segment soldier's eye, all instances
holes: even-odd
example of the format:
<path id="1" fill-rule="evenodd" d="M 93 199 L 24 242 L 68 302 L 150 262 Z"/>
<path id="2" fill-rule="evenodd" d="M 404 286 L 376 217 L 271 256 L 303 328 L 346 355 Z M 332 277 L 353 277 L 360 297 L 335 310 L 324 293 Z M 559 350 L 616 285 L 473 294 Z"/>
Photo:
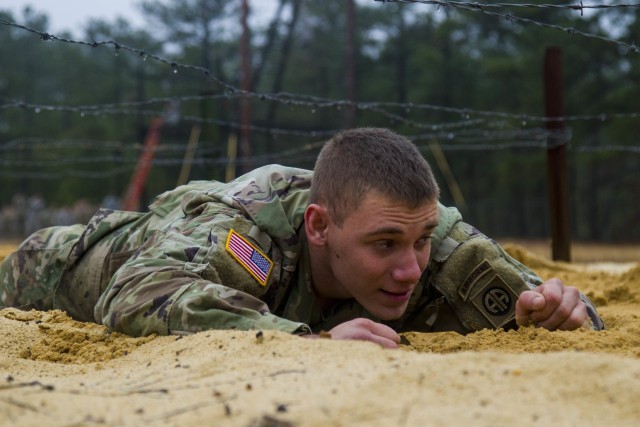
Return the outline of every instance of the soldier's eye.
<path id="1" fill-rule="evenodd" d="M 376 247 L 380 248 L 381 249 L 388 249 L 393 247 L 394 246 L 394 242 L 391 240 L 379 240 L 374 243 Z"/>

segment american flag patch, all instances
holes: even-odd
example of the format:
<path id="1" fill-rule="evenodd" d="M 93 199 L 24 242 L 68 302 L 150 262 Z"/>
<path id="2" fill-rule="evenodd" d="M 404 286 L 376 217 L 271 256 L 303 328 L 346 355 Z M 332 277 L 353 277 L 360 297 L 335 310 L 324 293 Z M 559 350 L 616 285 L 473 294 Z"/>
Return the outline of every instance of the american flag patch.
<path id="1" fill-rule="evenodd" d="M 244 238 L 233 230 L 231 230 L 227 238 L 226 245 L 226 250 L 263 286 L 265 286 L 273 265 L 273 262 L 264 254 Z"/>

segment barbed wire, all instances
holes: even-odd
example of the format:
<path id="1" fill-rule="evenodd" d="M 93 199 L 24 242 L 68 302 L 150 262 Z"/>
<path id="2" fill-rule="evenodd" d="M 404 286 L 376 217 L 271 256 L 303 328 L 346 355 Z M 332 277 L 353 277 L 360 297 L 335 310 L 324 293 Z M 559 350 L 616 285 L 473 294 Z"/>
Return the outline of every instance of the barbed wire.
<path id="1" fill-rule="evenodd" d="M 527 114 L 518 114 L 492 111 L 440 106 L 431 104 L 382 102 L 362 102 L 340 99 L 333 99 L 286 92 L 270 93 L 260 93 L 240 89 L 212 75 L 207 68 L 178 62 L 156 55 L 148 53 L 146 50 L 124 45 L 112 40 L 96 42 L 79 41 L 60 37 L 0 18 L 0 23 L 36 34 L 44 41 L 56 41 L 94 47 L 114 46 L 116 53 L 122 49 L 136 54 L 143 59 L 150 58 L 170 66 L 175 74 L 181 68 L 200 72 L 223 88 L 226 93 L 204 96 L 177 97 L 185 100 L 198 100 L 210 98 L 254 98 L 259 100 L 277 102 L 282 104 L 308 107 L 312 112 L 319 108 L 352 108 L 357 110 L 377 112 L 398 123 L 402 123 L 412 127 L 427 128 L 433 126 L 411 120 L 401 115 L 387 111 L 385 108 L 400 108 L 406 111 L 414 108 L 460 114 L 464 117 L 473 115 L 509 118 L 524 121 L 537 121 L 604 120 L 611 118 L 640 118 L 640 112 L 589 115 L 558 117 L 545 117 Z M 640 50 L 635 44 L 631 45 L 610 38 L 550 24 L 541 23 L 527 18 L 521 18 L 489 11 L 477 6 L 479 3 L 451 2 L 439 0 L 387 0 L 387 2 L 414 2 L 456 7 L 489 14 L 511 20 L 516 20 L 559 29 L 569 33 L 598 38 L 624 47 L 639 54 Z M 0 106 L 0 108 L 21 107 L 32 107 L 41 111 L 47 108 L 62 108 L 32 104 L 27 104 L 21 101 L 15 101 Z M 163 98 L 156 98 L 146 101 L 131 102 L 127 104 L 133 106 L 160 103 Z M 68 107 L 70 111 L 87 114 L 96 106 L 82 110 L 78 107 Z M 109 104 L 105 104 L 107 109 Z"/>
<path id="2" fill-rule="evenodd" d="M 0 109 L 6 109 L 16 107 L 27 108 L 35 106 L 35 108 L 56 111 L 68 111 L 80 113 L 89 113 L 95 110 L 128 107 L 137 107 L 153 105 L 160 105 L 164 106 L 171 105 L 175 103 L 184 103 L 194 101 L 212 100 L 223 99 L 227 100 L 233 98 L 234 94 L 224 94 L 194 95 L 189 95 L 166 97 L 156 97 L 145 100 L 131 101 L 125 101 L 116 103 L 94 104 L 88 104 L 71 106 L 67 105 L 45 105 L 31 104 L 18 99 L 4 97 L 0 97 L 0 99 L 5 103 L 0 105 Z M 67 110 L 58 110 L 63 107 Z"/>
<path id="3" fill-rule="evenodd" d="M 118 150 L 125 150 L 136 153 L 140 151 L 144 150 L 144 144 L 136 141 L 127 142 L 121 141 L 115 141 L 93 140 L 85 139 L 75 140 L 67 138 L 60 139 L 35 137 L 23 137 L 11 140 L 4 143 L 0 144 L 0 151 L 9 152 L 13 151 L 15 152 L 29 150 L 41 147 L 46 147 L 49 151 L 53 148 L 73 148 L 85 150 L 107 151 Z M 183 152 L 186 148 L 186 143 L 161 143 L 156 146 L 155 150 L 159 152 L 172 151 L 178 151 Z M 222 152 L 222 147 L 212 148 L 208 141 L 205 141 L 197 148 L 204 153 Z"/>
<path id="4" fill-rule="evenodd" d="M 516 139 L 528 139 L 551 140 L 567 143 L 571 138 L 571 129 L 560 130 L 552 130 L 541 128 L 517 129 L 500 129 L 501 123 L 496 122 L 486 129 L 481 128 L 461 129 L 450 131 L 431 132 L 409 135 L 409 138 L 416 141 L 434 139 L 467 143 Z M 37 137 L 39 138 L 18 138 L 0 145 L 0 152 L 10 153 L 45 148 L 49 157 L 56 155 L 52 148 L 66 149 L 71 148 L 79 148 L 83 150 L 102 151 L 112 152 L 116 150 L 124 151 L 129 155 L 134 155 L 146 149 L 144 145 L 137 142 L 129 144 L 121 141 L 115 141 L 58 139 Z M 222 153 L 224 149 L 219 143 L 217 147 L 213 147 L 211 141 L 203 141 L 197 149 L 198 154 L 203 155 Z M 178 152 L 183 153 L 187 148 L 186 144 L 159 144 L 154 151 L 159 153 L 166 152 Z M 267 155 L 272 157 L 288 153 L 290 149 Z M 324 139 L 312 144 L 324 144 Z M 65 150 L 60 155 L 68 155 Z M 299 145 L 303 148 L 307 143 Z M 299 150 L 298 146 L 291 150 Z"/>
<path id="5" fill-rule="evenodd" d="M 131 110 L 124 108 L 114 108 L 112 104 L 81 106 L 69 106 L 36 104 L 18 101 L 0 105 L 0 109 L 18 108 L 23 109 L 32 109 L 35 113 L 48 112 L 69 112 L 78 113 L 81 117 L 88 116 L 96 116 L 110 114 L 143 114 L 149 116 L 166 115 L 165 111 L 153 110 Z M 237 129 L 246 129 L 277 134 L 283 134 L 301 136 L 330 136 L 341 129 L 303 131 L 251 125 L 242 125 L 236 122 L 231 122 L 197 116 L 176 114 L 175 117 L 198 123 L 210 123 Z M 479 119 L 472 120 L 468 117 L 461 121 L 436 124 L 428 124 L 414 121 L 393 113 L 388 112 L 372 103 L 358 103 L 350 102 L 352 106 L 358 109 L 378 112 L 395 122 L 401 122 L 411 127 L 434 130 L 480 124 L 483 120 Z M 296 101 L 292 101 L 287 104 L 306 105 L 314 108 L 310 111 L 315 114 L 315 108 L 325 108 L 336 102 L 323 102 L 319 101 L 316 103 Z M 127 102 L 122 104 L 132 106 L 159 103 L 159 98 L 153 101 Z M 195 98 L 201 99 L 206 97 L 200 96 L 196 97 L 183 97 L 167 98 L 168 101 L 178 101 L 183 98 L 191 100 Z"/>
<path id="6" fill-rule="evenodd" d="M 0 177 L 19 179 L 23 178 L 36 179 L 60 179 L 67 178 L 104 179 L 113 177 L 118 175 L 129 174 L 135 170 L 136 164 L 132 164 L 109 169 L 103 171 L 66 169 L 54 172 L 37 172 L 25 170 L 15 171 L 4 169 L 0 170 Z M 547 144 L 543 141 L 528 141 L 514 141 L 496 144 L 459 144 L 439 143 L 439 148 L 446 152 L 462 152 L 489 151 L 496 152 L 507 149 L 521 149 L 532 150 L 548 149 Z M 229 164 L 242 165 L 256 164 L 256 159 L 263 158 L 269 161 L 274 155 L 265 155 L 261 156 L 240 157 L 232 161 L 225 157 L 202 159 L 197 159 L 192 163 L 208 166 L 220 166 Z M 594 146 L 584 146 L 580 147 L 569 147 L 570 151 L 575 151 L 579 153 L 606 152 L 628 154 L 640 154 L 640 146 L 610 146 L 606 147 Z M 321 144 L 317 143 L 310 145 L 289 159 L 290 162 L 313 162 L 316 157 L 315 150 L 319 149 Z M 171 167 L 182 163 L 182 159 L 160 159 L 153 162 L 154 167 Z M 419 150 L 425 154 L 431 151 L 430 145 L 418 145 Z"/>
<path id="7" fill-rule="evenodd" d="M 435 111 L 459 115 L 461 121 L 431 124 L 414 122 L 405 118 L 396 113 L 385 112 L 385 116 L 393 121 L 400 122 L 419 129 L 435 130 L 470 126 L 480 124 L 481 120 L 471 121 L 472 117 L 508 119 L 518 121 L 521 127 L 531 122 L 557 122 L 596 121 L 603 122 L 613 119 L 640 119 L 640 112 L 616 113 L 601 113 L 552 117 L 467 108 L 448 107 L 433 104 L 406 102 L 357 102 L 318 97 L 309 95 L 298 95 L 303 98 L 293 99 L 295 95 L 287 92 L 281 92 L 277 94 L 281 99 L 290 101 L 290 105 L 311 107 L 311 113 L 316 108 L 329 108 L 337 105 L 360 110 L 380 112 L 386 109 L 395 109 L 409 115 L 413 110 Z M 214 94 L 212 95 L 192 95 L 152 98 L 148 100 L 101 104 L 75 105 L 52 105 L 32 103 L 19 100 L 0 97 L 5 103 L 0 105 L 0 109 L 18 109 L 31 110 L 36 113 L 46 112 L 69 112 L 78 114 L 82 117 L 112 114 L 143 114 L 147 116 L 164 115 L 166 111 L 156 110 L 130 110 L 124 107 L 136 107 L 152 105 L 171 105 L 204 100 L 229 99 L 240 96 L 236 94 Z M 277 135 L 321 137 L 331 136 L 342 129 L 318 130 L 307 131 L 251 125 L 247 129 Z M 214 124 L 241 130 L 244 126 L 238 123 L 189 115 L 178 115 L 177 117 L 193 122 Z"/>
<path id="8" fill-rule="evenodd" d="M 503 13 L 492 11 L 487 9 L 491 7 L 490 4 L 471 2 L 459 2 L 440 0 L 375 0 L 373 1 L 388 3 L 419 3 L 431 5 L 435 5 L 439 7 L 450 7 L 485 14 L 489 16 L 498 17 L 510 22 L 515 21 L 561 31 L 573 35 L 596 39 L 624 48 L 627 52 L 640 53 L 640 48 L 634 43 L 630 44 L 615 39 L 600 35 L 579 30 L 572 27 L 564 27 L 559 25 L 546 23 L 527 18 L 520 17 L 509 13 Z M 565 9 L 586 8 L 586 7 L 565 5 Z M 625 5 L 625 7 L 638 7 L 638 5 Z M 507 7 L 507 4 L 503 4 L 499 7 Z M 614 4 L 609 7 L 614 8 Z"/>
<path id="9" fill-rule="evenodd" d="M 585 4 L 582 0 L 578 3 L 556 4 L 511 3 L 492 3 L 468 2 L 445 0 L 375 0 L 373 1 L 384 3 L 423 3 L 443 6 L 448 5 L 460 5 L 482 9 L 501 8 L 516 8 L 549 9 L 561 9 L 579 11 L 591 9 L 605 10 L 609 9 L 640 8 L 640 3 L 600 4 Z"/>
<path id="10" fill-rule="evenodd" d="M 58 159 L 36 160 L 10 159 L 4 159 L 0 160 L 0 165 L 5 166 L 15 166 L 22 167 L 26 166 L 47 167 L 54 167 L 65 166 L 88 163 L 92 164 L 108 162 L 129 163 L 133 165 L 137 163 L 137 158 L 129 159 L 125 159 L 121 156 L 108 155 L 99 157 L 94 156 L 88 157 L 79 157 Z M 264 154 L 242 157 L 239 161 L 245 163 L 262 162 L 270 160 L 274 158 L 282 159 L 310 152 L 314 150 L 319 150 L 325 142 L 325 140 L 303 144 L 297 147 L 283 150 L 277 153 L 269 154 Z M 158 166 L 172 166 L 187 163 L 198 165 L 217 165 L 230 163 L 230 161 L 224 154 L 222 149 L 215 150 L 221 154 L 217 157 L 203 157 L 200 149 L 197 149 L 200 156 L 186 161 L 183 157 L 163 158 L 154 158 L 152 164 Z M 181 146 L 185 150 L 186 146 Z"/>
<path id="11" fill-rule="evenodd" d="M 619 145 L 605 146 L 588 146 L 578 147 L 577 150 L 583 152 L 612 152 L 629 153 L 633 153 L 640 154 L 640 144 L 633 146 L 623 146 Z"/>
<path id="12" fill-rule="evenodd" d="M 567 144 L 570 139 L 566 134 L 559 136 L 542 129 L 498 131 L 470 130 L 443 133 L 434 131 L 469 127 L 481 124 L 496 125 L 470 117 L 475 116 L 518 120 L 523 127 L 529 122 L 554 122 L 584 120 L 598 120 L 603 122 L 613 118 L 640 119 L 640 112 L 564 116 L 560 117 L 549 117 L 465 108 L 448 107 L 430 104 L 389 102 L 360 102 L 284 92 L 274 93 L 260 93 L 238 89 L 212 75 L 207 68 L 177 62 L 110 40 L 98 42 L 88 42 L 63 38 L 4 20 L 0 18 L 0 23 L 36 34 L 44 41 L 56 41 L 93 47 L 113 46 L 117 55 L 121 49 L 136 54 L 143 60 L 149 58 L 170 66 L 174 74 L 179 69 L 196 70 L 222 87 L 225 93 L 206 95 L 193 95 L 116 103 L 74 106 L 37 104 L 14 100 L 0 105 L 0 109 L 21 108 L 36 112 L 49 111 L 73 112 L 81 115 L 126 114 L 159 115 L 161 111 L 135 109 L 130 108 L 165 104 L 175 102 L 188 102 L 212 99 L 252 98 L 262 101 L 272 101 L 294 106 L 310 108 L 312 112 L 319 108 L 348 108 L 379 113 L 392 120 L 411 126 L 432 131 L 409 137 L 415 141 L 457 141 L 453 143 L 440 144 L 441 149 L 452 151 L 500 150 L 508 148 L 549 148 L 550 141 L 558 145 Z M 386 0 L 392 2 L 422 3 L 456 7 L 501 17 L 563 30 L 572 34 L 591 36 L 629 48 L 632 52 L 638 52 L 637 47 L 609 38 L 562 27 L 489 11 L 488 8 L 528 7 L 506 3 L 486 4 L 429 0 Z M 201 123 L 210 123 L 237 129 L 247 128 L 256 131 L 310 137 L 321 137 L 333 135 L 341 129 L 304 131 L 251 125 L 245 126 L 238 123 L 187 115 L 177 115 L 181 119 Z M 66 170 L 60 173 L 32 172 L 23 171 L 16 173 L 4 170 L 0 174 L 21 177 L 25 176 L 46 178 L 68 176 L 88 178 L 100 178 L 130 172 L 135 169 L 135 160 L 131 165 L 104 171 L 88 171 Z M 462 120 L 444 123 L 428 124 L 411 120 L 406 117 L 413 109 L 437 111 L 461 115 Z M 261 160 L 291 156 L 314 160 L 308 153 L 322 145 L 322 141 L 278 153 L 237 159 L 236 163 L 251 163 Z M 122 158 L 117 156 L 104 156 L 90 158 L 62 159 L 52 165 L 59 166 L 83 163 L 122 162 Z M 621 5 L 528 5 L 532 7 L 549 7 L 570 9 L 639 7 L 640 3 Z M 640 148 L 624 146 L 578 147 L 579 152 L 599 151 L 640 152 Z M 5 166 L 51 166 L 52 162 L 15 160 L 5 159 L 1 164 Z M 227 157 L 205 157 L 201 155 L 191 160 L 192 164 L 227 164 Z M 184 163 L 182 158 L 154 159 L 154 166 L 171 166 Z M 160 149 L 175 150 L 185 149 L 183 145 L 176 144 Z M 0 146 L 0 150 L 18 146 L 15 141 Z M 400 110 L 404 115 L 389 111 L 389 109 Z M 509 138 L 517 140 L 495 142 Z M 145 149 L 139 143 L 136 150 Z M 489 140 L 494 142 L 490 144 L 481 143 Z"/>
<path id="13" fill-rule="evenodd" d="M 109 104 L 103 108 L 96 105 L 88 106 L 92 108 L 85 109 L 86 106 L 70 106 L 48 105 L 19 102 L 0 105 L 0 109 L 8 109 L 13 108 L 33 110 L 35 113 L 48 112 L 65 112 L 78 113 L 81 117 L 92 116 L 121 115 L 143 115 L 148 117 L 161 116 L 166 116 L 165 112 L 160 110 L 133 110 L 125 108 L 114 108 Z M 254 125 L 245 125 L 235 122 L 190 115 L 173 114 L 173 118 L 199 124 L 213 124 L 237 130 L 246 129 L 258 132 L 264 132 L 273 135 L 284 135 L 310 137 L 325 137 L 333 135 L 342 129 L 318 130 L 307 130 L 309 131 Z M 141 105 L 145 105 L 144 101 Z M 125 103 L 130 105 L 133 103 Z"/>
<path id="14" fill-rule="evenodd" d="M 2 168 L 0 176 L 16 178 L 54 179 L 68 177 L 100 179 L 131 172 L 135 169 L 137 158 L 135 154 L 146 149 L 143 144 L 127 145 L 121 141 L 55 140 L 40 138 L 20 138 L 0 145 L 0 151 L 22 150 L 31 149 L 36 145 L 47 147 L 49 158 L 42 160 L 32 160 L 4 158 L 0 161 Z M 563 145 L 578 152 L 603 152 L 640 153 L 640 146 L 585 146 L 571 147 L 571 129 L 559 130 L 551 130 L 544 128 L 516 129 L 460 129 L 453 132 L 429 132 L 407 136 L 424 152 L 430 151 L 430 143 L 437 142 L 443 151 L 498 151 L 508 149 L 547 149 Z M 196 158 L 186 162 L 193 165 L 208 166 L 225 165 L 229 163 L 244 164 L 266 163 L 278 159 L 313 161 L 316 157 L 311 153 L 321 148 L 325 141 L 321 140 L 274 153 L 242 157 L 231 162 L 224 154 L 222 146 L 214 149 L 198 147 Z M 114 155 L 62 158 L 56 157 L 56 153 L 50 150 L 53 145 L 65 149 L 73 146 L 97 148 L 96 144 L 103 150 L 126 149 L 125 153 Z M 181 157 L 156 157 L 152 163 L 156 167 L 167 167 L 185 164 L 185 159 Z M 103 171 L 70 169 L 69 166 L 114 163 L 125 165 Z M 185 152 L 186 144 L 165 144 L 157 147 L 157 153 Z M 38 172 L 24 168 L 65 167 L 62 172 Z M 23 169 L 16 172 L 7 169 L 14 167 Z M 499 127 L 500 123 L 494 123 L 493 127 Z M 428 143 L 419 145 L 424 141 Z"/>
<path id="15" fill-rule="evenodd" d="M 56 41 L 71 44 L 81 45 L 95 48 L 97 47 L 112 46 L 117 54 L 122 50 L 137 54 L 141 59 L 145 61 L 149 58 L 169 66 L 175 74 L 178 69 L 185 69 L 199 72 L 222 87 L 232 92 L 245 92 L 225 82 L 211 74 L 210 70 L 204 67 L 180 63 L 148 52 L 144 49 L 135 48 L 118 42 L 113 40 L 95 41 L 91 42 L 71 39 L 63 37 L 59 37 L 52 34 L 34 29 L 27 26 L 11 22 L 4 19 L 0 18 L 0 24 L 5 25 L 19 29 L 38 35 L 42 41 Z"/>
<path id="16" fill-rule="evenodd" d="M 542 129 L 531 129 L 518 132 L 513 130 L 500 131 L 468 130 L 457 133 L 426 133 L 410 137 L 413 141 L 430 140 L 442 140 L 466 143 L 489 141 L 498 141 L 506 139 L 534 139 L 543 140 L 556 133 Z M 65 157 L 56 157 L 47 145 L 47 152 L 48 158 L 36 160 L 17 158 L 12 159 L 6 157 L 0 160 L 0 166 L 7 167 L 66 167 L 74 165 L 92 164 L 114 162 L 129 164 L 134 164 L 138 161 L 136 157 L 128 157 L 124 154 L 118 155 L 109 154 L 98 156 L 81 156 L 67 157 L 65 152 L 59 154 Z M 321 140 L 274 153 L 257 155 L 245 157 L 245 161 L 256 162 L 266 161 L 275 158 L 282 159 L 321 148 L 325 141 Z M 216 158 L 203 156 L 202 150 L 197 150 L 198 156 L 186 162 L 197 165 L 227 162 L 227 158 L 223 156 L 222 149 L 217 149 L 220 156 Z M 185 163 L 184 157 L 166 157 L 164 158 L 155 158 L 152 164 L 166 166 Z M 182 151 L 186 150 L 186 146 L 177 144 L 170 147 L 172 151 L 178 150 Z M 14 148 L 25 146 L 10 140 L 9 147 Z M 135 148 L 134 153 L 145 150 L 144 145 Z M 495 143 L 496 149 L 504 148 L 500 143 Z M 113 145 L 104 149 L 113 150 Z M 37 139 L 38 143 L 42 143 L 43 139 Z M 567 142 L 569 137 L 562 140 Z"/>
<path id="17" fill-rule="evenodd" d="M 0 105 L 0 109 L 20 109 L 31 110 L 36 113 L 47 112 L 70 112 L 79 114 L 81 117 L 117 114 L 124 114 L 152 116 L 167 115 L 164 111 L 156 110 L 143 110 L 139 109 L 133 110 L 126 108 L 114 108 L 112 104 L 99 105 L 83 106 L 50 105 L 29 103 L 21 101 L 15 101 Z M 245 125 L 235 122 L 226 121 L 218 119 L 189 115 L 182 115 L 178 113 L 168 113 L 178 119 L 182 119 L 189 122 L 214 124 L 235 129 L 245 129 L 273 134 L 292 135 L 296 136 L 325 137 L 333 135 L 342 129 L 316 130 L 305 131 L 253 125 Z M 474 126 L 483 123 L 485 119 L 472 119 L 466 116 L 460 121 L 432 124 L 420 123 L 386 111 L 384 115 L 396 122 L 401 122 L 415 128 L 434 130 Z M 373 111 L 382 111 L 382 109 L 372 105 L 361 108 Z M 149 105 L 149 102 L 142 101 L 139 105 Z M 133 102 L 127 102 L 122 105 L 132 106 Z M 179 97 L 167 99 L 181 99 Z"/>
<path id="18" fill-rule="evenodd" d="M 135 170 L 135 166 L 126 166 L 99 172 L 91 171 L 84 171 L 66 170 L 55 172 L 35 172 L 27 171 L 13 172 L 4 170 L 0 171 L 0 177 L 18 179 L 45 179 L 49 180 L 66 178 L 70 177 L 74 178 L 95 179 L 103 179 L 110 178 L 115 176 L 133 172 Z"/>
<path id="19" fill-rule="evenodd" d="M 276 96 L 292 105 L 298 105 L 319 108 L 331 108 L 338 107 L 353 108 L 364 111 L 388 108 L 398 109 L 408 114 L 413 110 L 425 110 L 455 114 L 467 120 L 473 116 L 490 117 L 516 120 L 522 122 L 560 122 L 583 121 L 605 121 L 611 119 L 635 119 L 640 118 L 640 112 L 618 113 L 602 113 L 582 115 L 552 116 L 552 117 L 522 113 L 511 113 L 489 110 L 484 110 L 462 107 L 451 107 L 425 103 L 407 102 L 379 101 L 359 102 L 327 98 L 310 95 L 292 94 L 285 91 L 270 95 Z"/>
<path id="20" fill-rule="evenodd" d="M 28 171 L 23 169 L 17 172 L 13 172 L 5 169 L 0 169 L 0 177 L 16 178 L 49 179 L 59 179 L 69 177 L 77 178 L 102 179 L 113 177 L 119 175 L 132 173 L 137 168 L 137 163 L 132 161 L 132 164 L 109 169 L 104 171 L 64 169 L 60 171 L 52 172 L 40 172 Z M 232 161 L 225 157 L 209 158 L 204 162 L 198 161 L 197 164 L 203 164 L 208 167 L 232 164 L 239 166 L 254 165 L 257 158 L 263 157 L 267 159 L 271 159 L 272 155 L 265 155 L 261 156 L 239 157 Z M 151 163 L 156 167 L 172 167 L 183 163 L 183 159 L 169 159 L 166 161 L 163 159 L 156 159 Z M 290 161 L 306 161 L 313 162 L 316 157 L 316 153 L 307 153 L 304 152 L 291 158 Z"/>
<path id="21" fill-rule="evenodd" d="M 513 130 L 488 131 L 484 130 L 462 130 L 458 134 L 448 133 L 428 133 L 409 136 L 422 152 L 427 152 L 431 149 L 430 144 L 436 141 L 443 151 L 499 151 L 507 149 L 548 149 L 563 145 L 578 152 L 599 152 L 640 153 L 640 145 L 625 146 L 621 145 L 609 146 L 585 146 L 571 147 L 571 130 L 557 131 L 538 128 L 519 131 Z M 123 156 L 106 155 L 99 156 L 64 158 L 51 158 L 42 160 L 4 159 L 0 160 L 0 166 L 3 166 L 0 176 L 45 177 L 55 176 L 90 177 L 99 178 L 134 171 L 137 159 L 133 157 L 127 158 Z M 219 156 L 205 156 L 200 151 L 198 156 L 186 162 L 193 165 L 208 166 L 226 165 L 230 163 L 245 164 L 268 163 L 274 159 L 290 161 L 296 159 L 315 160 L 315 151 L 320 149 L 325 142 L 324 140 L 304 144 L 298 147 L 284 150 L 274 153 L 242 157 L 235 160 L 229 159 L 218 149 Z M 124 166 L 102 172 L 67 169 L 62 172 L 41 172 L 27 171 L 13 172 L 6 169 L 11 167 L 24 168 L 53 167 L 57 168 L 90 164 L 111 163 L 116 162 Z M 176 166 L 186 163 L 183 157 L 166 157 L 164 158 L 155 158 L 152 163 L 156 167 Z"/>
<path id="22" fill-rule="evenodd" d="M 25 160 L 21 158 L 6 158 L 0 161 L 0 165 L 7 167 L 57 167 L 89 163 L 112 162 L 135 162 L 135 156 L 146 149 L 144 145 L 137 143 L 130 145 L 117 141 L 60 140 L 40 138 L 20 138 L 0 145 L 0 150 L 9 153 L 45 147 L 47 159 L 42 160 Z M 475 151 L 498 150 L 517 147 L 542 148 L 552 148 L 571 143 L 572 135 L 571 128 L 560 130 L 552 130 L 544 128 L 515 129 L 511 128 L 503 129 L 503 122 L 488 123 L 489 128 L 466 128 L 450 131 L 428 132 L 407 136 L 415 142 L 426 141 L 441 141 L 447 143 L 447 149 L 453 151 Z M 258 162 L 284 158 L 297 153 L 307 151 L 309 147 L 319 148 L 326 141 L 323 139 L 312 143 L 306 143 L 294 148 L 278 152 L 248 157 L 245 161 Z M 90 148 L 94 150 L 110 151 L 107 155 L 100 156 L 64 158 L 60 161 L 51 147 L 67 148 L 72 147 Z M 224 157 L 223 148 L 219 145 L 213 148 L 206 141 L 196 151 L 198 156 L 193 160 L 192 164 L 206 164 L 219 161 L 214 156 Z M 161 144 L 155 150 L 158 154 L 176 152 L 183 153 L 186 149 L 186 144 Z M 185 162 L 182 158 L 166 157 L 155 161 L 155 165 L 176 165 Z M 637 150 L 618 145 L 612 147 L 612 151 L 623 151 L 633 152 Z M 591 150 L 607 151 L 609 146 L 602 146 Z M 121 150 L 116 156 L 111 152 L 116 149 Z M 66 156 L 67 152 L 63 152 L 58 155 Z"/>

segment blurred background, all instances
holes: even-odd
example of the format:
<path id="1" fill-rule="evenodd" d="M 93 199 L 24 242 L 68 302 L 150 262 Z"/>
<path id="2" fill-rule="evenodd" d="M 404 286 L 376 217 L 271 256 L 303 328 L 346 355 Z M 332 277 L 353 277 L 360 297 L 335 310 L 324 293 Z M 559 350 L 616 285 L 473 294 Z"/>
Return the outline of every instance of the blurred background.
<path id="1" fill-rule="evenodd" d="M 122 9 L 54 33 L 47 13 L 36 5 L 0 9 L 0 239 L 18 240 L 40 227 L 87 221 L 98 206 L 144 210 L 157 194 L 191 180 L 228 180 L 263 164 L 277 163 L 311 169 L 321 144 L 339 130 L 359 126 L 387 127 L 411 138 L 432 165 L 442 188 L 442 203 L 457 206 L 467 221 L 494 238 L 547 239 L 550 235 L 548 148 L 565 148 L 571 235 L 575 241 L 634 245 L 640 242 L 640 101 L 640 9 L 617 1 L 583 3 L 583 7 L 527 2 L 486 5 L 438 1 L 310 0 L 178 0 L 174 1 L 131 1 L 137 15 L 129 19 Z M 544 64 L 546 50 L 553 46 L 561 50 L 563 115 L 552 122 L 545 118 Z"/>

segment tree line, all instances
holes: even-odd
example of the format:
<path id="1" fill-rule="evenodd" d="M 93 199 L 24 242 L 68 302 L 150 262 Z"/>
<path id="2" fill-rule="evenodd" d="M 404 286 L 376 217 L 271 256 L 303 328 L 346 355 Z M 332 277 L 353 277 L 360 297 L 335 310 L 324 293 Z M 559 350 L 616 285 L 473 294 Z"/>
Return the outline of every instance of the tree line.
<path id="1" fill-rule="evenodd" d="M 563 54 L 565 129 L 562 141 L 567 144 L 572 234 L 575 239 L 607 242 L 640 241 L 640 205 L 635 200 L 640 190 L 638 141 L 639 54 L 632 49 L 599 39 L 450 7 L 348 0 L 321 2 L 309 0 L 277 0 L 271 15 L 257 24 L 246 17 L 254 1 L 180 0 L 138 2 L 149 24 L 137 29 L 126 20 L 93 20 L 73 33 L 54 34 L 59 38 L 90 42 L 86 45 L 55 40 L 9 25 L 0 25 L 0 206 L 10 205 L 17 197 L 41 196 L 49 206 L 70 206 L 82 199 L 97 205 L 108 196 L 124 196 L 153 117 L 165 117 L 150 174 L 143 193 L 143 205 L 155 195 L 176 185 L 187 162 L 189 179 L 228 179 L 231 162 L 235 175 L 269 162 L 311 168 L 320 145 L 333 132 L 353 126 L 386 126 L 414 139 L 432 165 L 442 187 L 442 202 L 459 208 L 467 220 L 492 237 L 549 237 L 546 143 L 542 73 L 545 48 L 559 45 Z M 640 33 L 640 24 L 635 7 L 578 12 L 568 9 L 519 8 L 513 13 L 527 19 L 634 44 Z M 16 15 L 0 10 L 0 19 L 47 33 L 49 26 L 47 15 L 29 8 Z M 229 150 L 237 139 L 237 156 L 229 160 Z M 91 41 L 115 41 L 92 48 Z M 189 138 L 196 142 L 187 156 Z"/>

